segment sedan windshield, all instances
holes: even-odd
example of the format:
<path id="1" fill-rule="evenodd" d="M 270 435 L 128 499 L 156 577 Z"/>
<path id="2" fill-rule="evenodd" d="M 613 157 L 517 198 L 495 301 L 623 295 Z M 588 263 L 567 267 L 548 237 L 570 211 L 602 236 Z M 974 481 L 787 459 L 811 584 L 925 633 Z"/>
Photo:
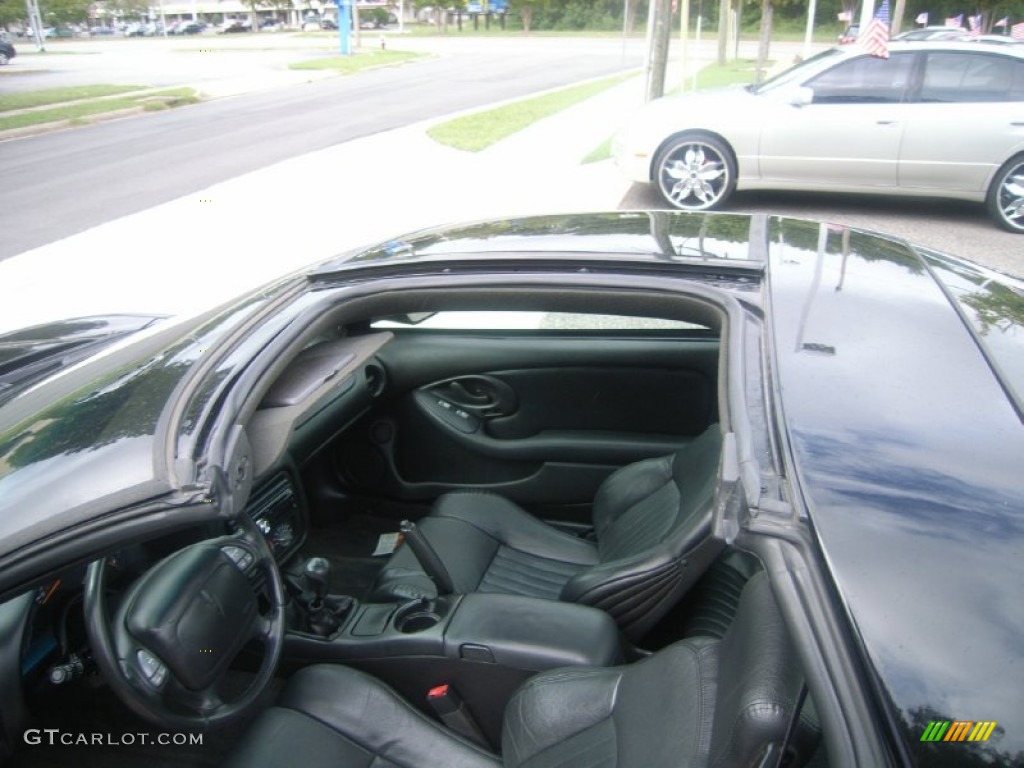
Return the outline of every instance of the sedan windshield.
<path id="1" fill-rule="evenodd" d="M 830 48 L 802 61 L 759 84 L 751 84 L 747 89 L 752 93 L 763 93 L 788 84 L 799 81 L 820 69 L 823 63 L 840 57 L 844 52 L 841 48 Z"/>

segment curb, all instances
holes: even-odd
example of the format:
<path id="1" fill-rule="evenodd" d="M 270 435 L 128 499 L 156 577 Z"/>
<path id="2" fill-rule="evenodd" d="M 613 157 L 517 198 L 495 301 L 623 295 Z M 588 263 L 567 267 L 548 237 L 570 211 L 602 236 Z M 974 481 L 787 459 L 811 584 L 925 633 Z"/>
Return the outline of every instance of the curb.
<path id="1" fill-rule="evenodd" d="M 50 133 L 68 129 L 84 127 L 83 126 L 136 116 L 148 112 L 142 106 L 119 110 L 83 117 L 67 119 L 0 131 L 0 142 Z"/>

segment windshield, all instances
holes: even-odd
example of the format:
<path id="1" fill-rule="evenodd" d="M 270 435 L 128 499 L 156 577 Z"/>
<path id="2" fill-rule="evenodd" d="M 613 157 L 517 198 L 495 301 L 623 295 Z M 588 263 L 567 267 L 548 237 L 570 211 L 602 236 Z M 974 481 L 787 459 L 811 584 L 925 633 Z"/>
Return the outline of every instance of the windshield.
<path id="1" fill-rule="evenodd" d="M 844 52 L 839 48 L 833 48 L 820 52 L 771 77 L 760 84 L 751 85 L 750 90 L 755 93 L 763 93 L 791 83 L 801 81 L 821 68 L 822 64 L 841 56 Z"/>

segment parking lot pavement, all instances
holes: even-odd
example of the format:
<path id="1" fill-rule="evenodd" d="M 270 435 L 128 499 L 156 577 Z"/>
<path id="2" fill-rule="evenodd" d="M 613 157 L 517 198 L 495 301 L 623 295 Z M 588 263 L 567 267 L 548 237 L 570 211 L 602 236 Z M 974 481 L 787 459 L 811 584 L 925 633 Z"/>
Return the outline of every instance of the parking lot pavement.
<path id="1" fill-rule="evenodd" d="M 616 209 L 628 187 L 609 160 L 585 165 L 579 161 L 614 132 L 623 113 L 641 100 L 640 78 L 634 78 L 563 112 L 540 121 L 481 153 L 467 153 L 440 145 L 425 135 L 431 121 L 379 134 L 279 163 L 0 262 L 0 331 L 64 317 L 114 312 L 195 313 L 281 275 L 354 248 L 440 224 L 534 213 L 569 212 Z"/>

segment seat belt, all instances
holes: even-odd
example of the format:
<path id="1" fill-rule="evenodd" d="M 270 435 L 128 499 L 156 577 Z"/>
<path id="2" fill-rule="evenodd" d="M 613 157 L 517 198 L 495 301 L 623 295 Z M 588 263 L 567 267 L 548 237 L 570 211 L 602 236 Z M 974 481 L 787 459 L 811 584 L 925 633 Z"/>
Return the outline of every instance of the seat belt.
<path id="1" fill-rule="evenodd" d="M 784 768 L 790 748 L 790 743 L 796 731 L 802 711 L 804 705 L 808 694 L 808 689 L 805 682 L 803 682 L 798 695 L 776 763 L 774 768 Z"/>
<path id="2" fill-rule="evenodd" d="M 449 684 L 442 684 L 430 689 L 427 694 L 427 702 L 435 713 L 448 728 L 470 741 L 490 751 L 492 748 L 472 714 L 453 686 Z"/>

